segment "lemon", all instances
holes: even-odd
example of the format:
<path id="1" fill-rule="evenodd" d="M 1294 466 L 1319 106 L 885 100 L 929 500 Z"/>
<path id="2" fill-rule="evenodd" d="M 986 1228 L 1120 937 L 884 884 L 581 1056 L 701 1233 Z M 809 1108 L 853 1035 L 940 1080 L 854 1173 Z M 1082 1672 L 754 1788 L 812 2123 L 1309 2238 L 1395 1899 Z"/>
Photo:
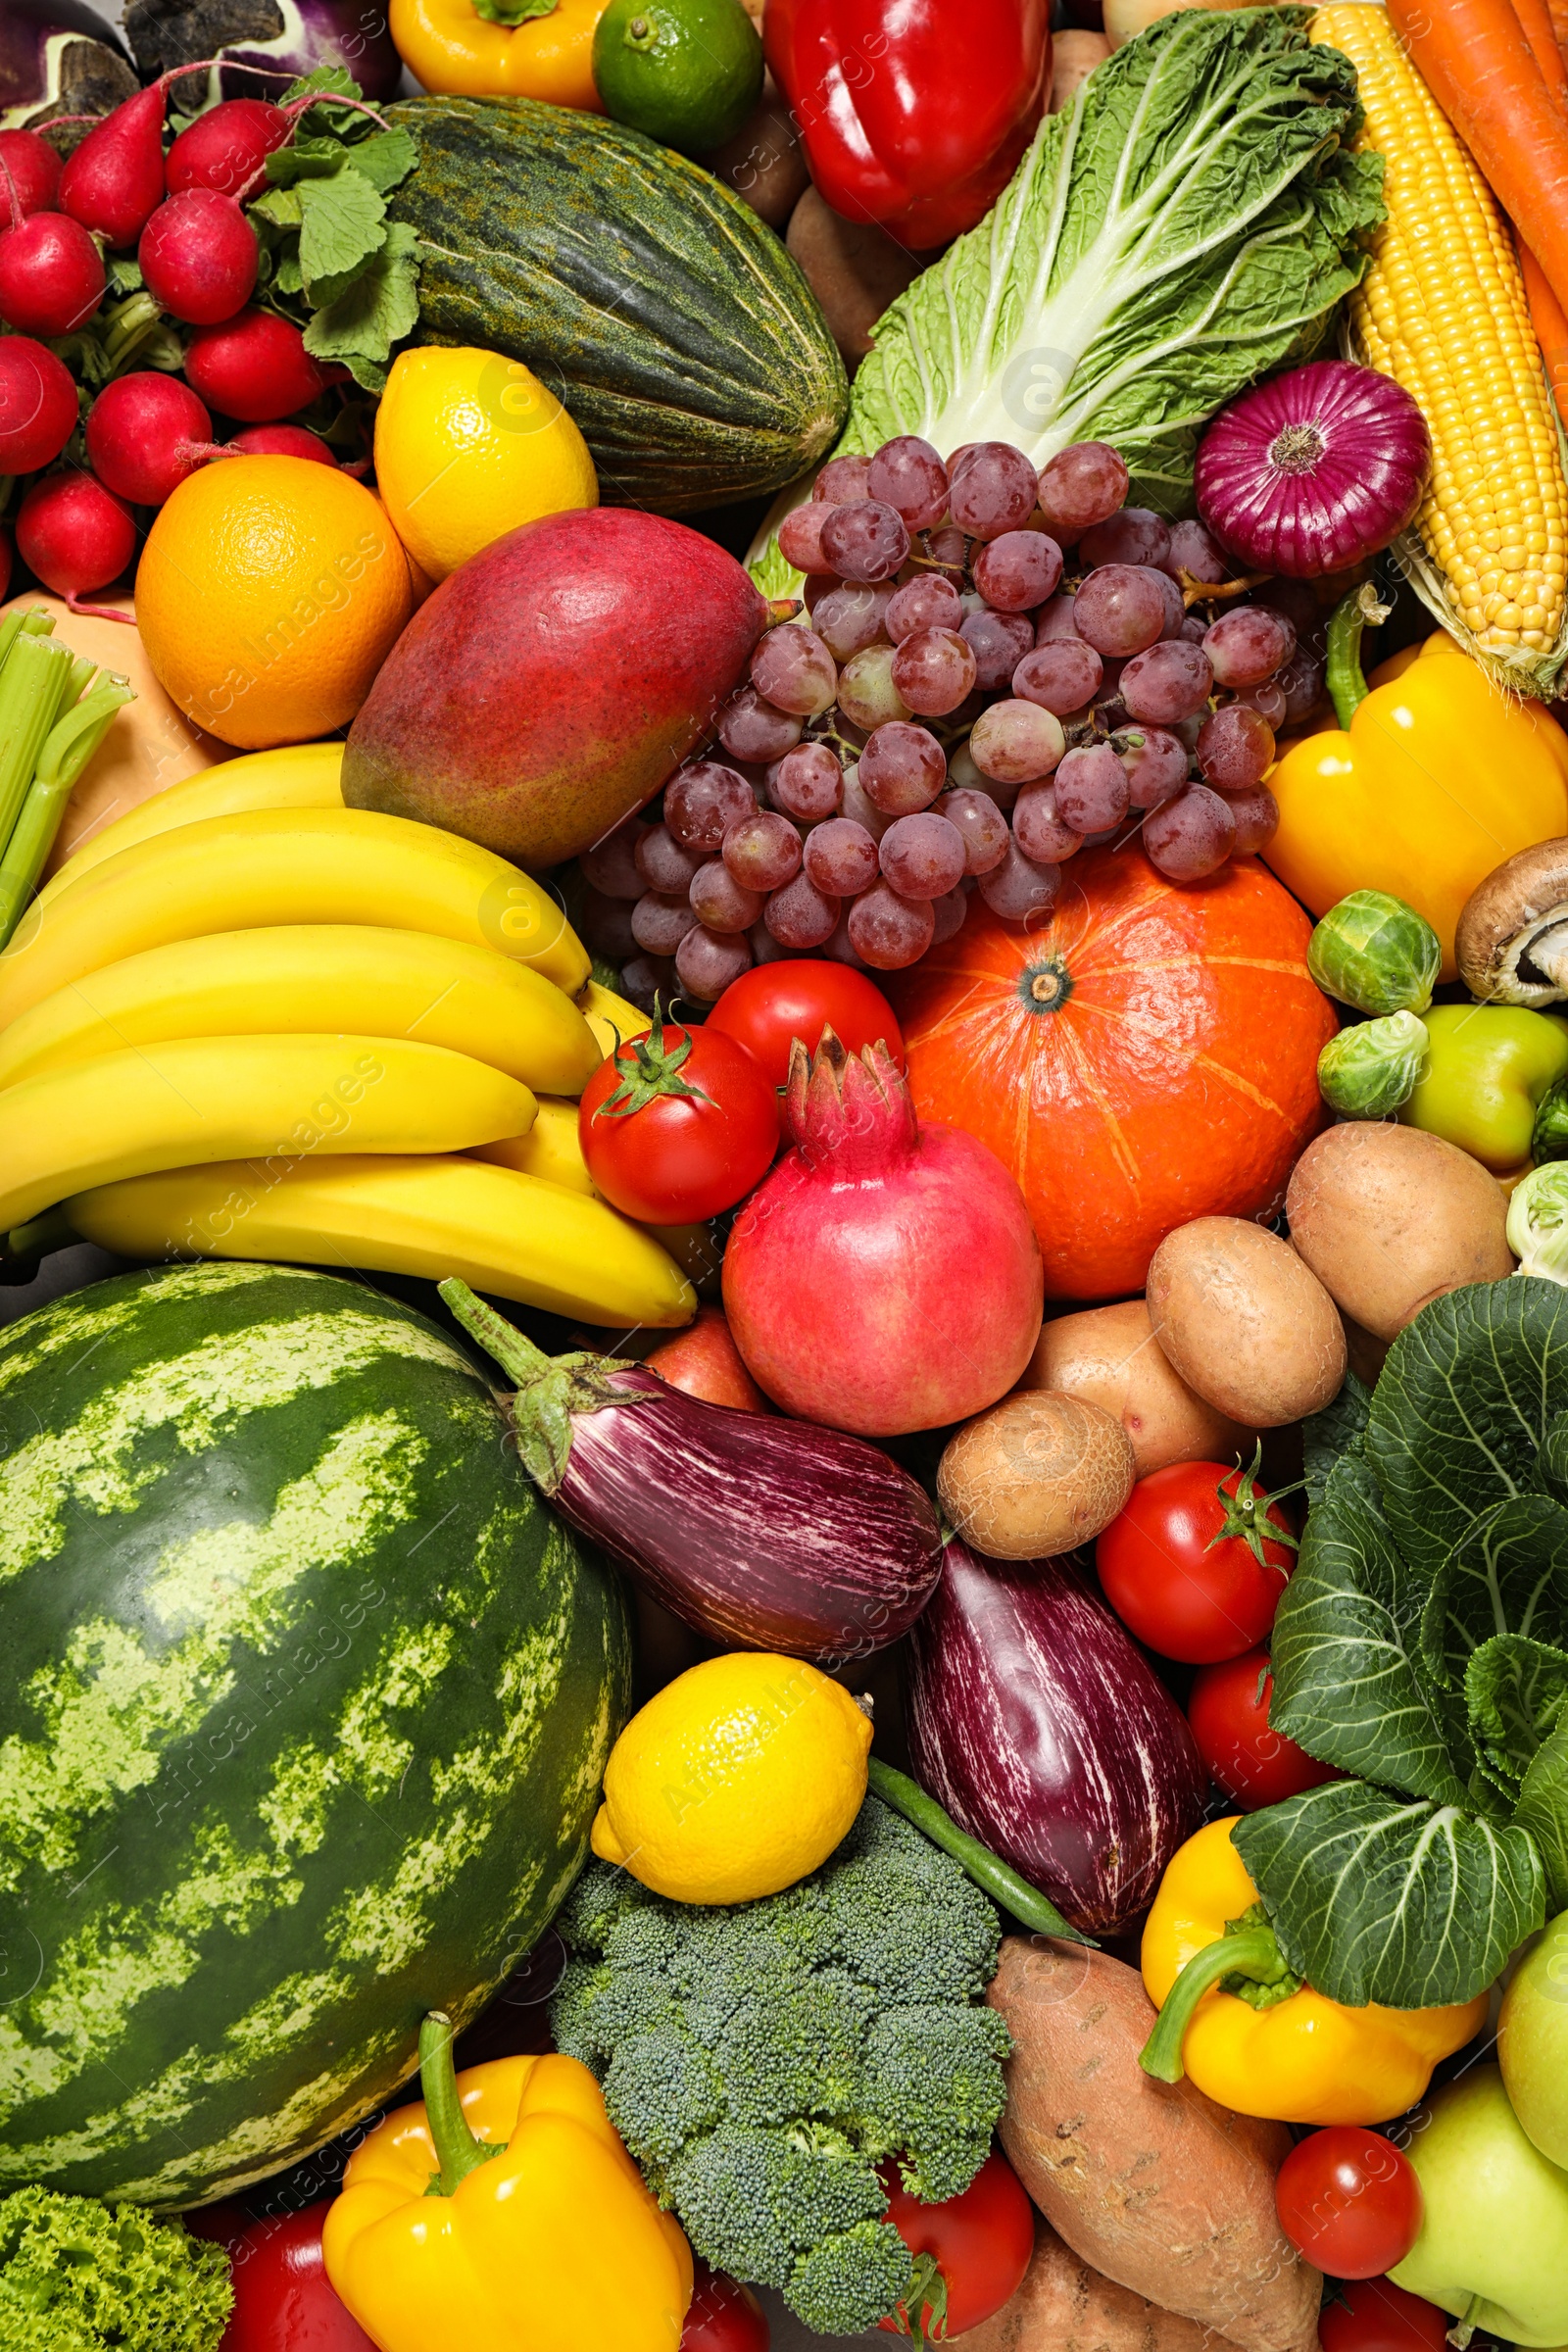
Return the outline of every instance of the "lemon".
<path id="1" fill-rule="evenodd" d="M 686 1903 L 720 1904 L 751 1900 L 786 1888 L 820 1865 L 848 1834 L 865 1795 L 872 1725 L 847 1692 L 807 1662 L 769 1653 L 735 1652 L 705 1661 L 666 1686 L 629 1722 L 612 1752 L 605 1776 L 605 1801 L 592 1828 L 593 1850 L 662 1895 Z"/>
<path id="2" fill-rule="evenodd" d="M 421 348 L 402 353 L 390 371 L 376 418 L 374 456 L 378 488 L 399 537 L 421 571 L 438 583 L 478 552 L 521 524 L 552 514 L 597 506 L 599 495 L 594 464 L 579 429 L 560 402 L 521 363 L 478 348 Z"/>
<path id="3" fill-rule="evenodd" d="M 762 43 L 741 0 L 611 0 L 594 32 L 593 71 L 599 93 L 611 117 L 679 150 L 702 155 L 723 144 L 737 132 L 761 96 L 764 69 Z"/>

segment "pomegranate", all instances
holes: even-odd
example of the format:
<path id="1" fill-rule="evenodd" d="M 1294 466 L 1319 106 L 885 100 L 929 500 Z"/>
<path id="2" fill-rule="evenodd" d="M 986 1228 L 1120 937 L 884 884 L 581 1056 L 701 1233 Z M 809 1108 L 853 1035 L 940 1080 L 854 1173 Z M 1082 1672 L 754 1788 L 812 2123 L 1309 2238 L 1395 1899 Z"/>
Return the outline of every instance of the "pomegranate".
<path id="1" fill-rule="evenodd" d="M 989 1149 L 959 1129 L 918 1122 L 906 1080 L 882 1044 L 852 1057 L 827 1029 L 814 1061 L 796 1041 L 785 1101 L 785 1127 L 794 1146 L 753 1194 L 736 1219 L 723 1266 L 723 1298 L 732 1336 L 760 1387 L 790 1414 L 872 1438 L 949 1425 L 985 1409 L 1012 1387 L 1027 1366 L 1042 1325 L 1043 1264 L 1026 1202 L 1013 1177 Z"/>

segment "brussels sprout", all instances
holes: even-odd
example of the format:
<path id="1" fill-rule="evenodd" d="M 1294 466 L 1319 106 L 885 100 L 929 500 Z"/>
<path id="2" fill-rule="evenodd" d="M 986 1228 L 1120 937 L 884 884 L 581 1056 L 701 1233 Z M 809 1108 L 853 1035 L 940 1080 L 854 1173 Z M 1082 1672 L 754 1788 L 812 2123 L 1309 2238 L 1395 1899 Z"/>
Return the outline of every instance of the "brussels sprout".
<path id="1" fill-rule="evenodd" d="M 1316 924 L 1307 949 L 1307 965 L 1314 982 L 1328 994 L 1365 1013 L 1385 1016 L 1401 1010 L 1419 1014 L 1428 1007 L 1442 965 L 1442 945 L 1434 929 L 1415 909 L 1389 894 L 1364 889 L 1345 897 Z"/>
<path id="2" fill-rule="evenodd" d="M 1506 1224 L 1506 1242 L 1520 1261 L 1516 1272 L 1568 1285 L 1568 1162 L 1558 1161 L 1533 1169 L 1514 1189 L 1509 1203 Z"/>
<path id="3" fill-rule="evenodd" d="M 1392 1114 L 1411 1098 L 1428 1052 L 1427 1027 L 1411 1012 L 1399 1011 L 1388 1016 L 1346 1028 L 1325 1046 L 1318 1058 L 1317 1073 L 1322 1097 L 1337 1113 L 1348 1119 L 1376 1119 Z"/>

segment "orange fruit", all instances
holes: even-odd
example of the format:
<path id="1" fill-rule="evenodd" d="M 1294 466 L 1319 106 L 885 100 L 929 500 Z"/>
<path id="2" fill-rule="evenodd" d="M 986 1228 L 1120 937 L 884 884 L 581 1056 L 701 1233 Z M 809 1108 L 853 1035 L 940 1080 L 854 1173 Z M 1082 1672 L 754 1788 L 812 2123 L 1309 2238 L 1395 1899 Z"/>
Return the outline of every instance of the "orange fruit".
<path id="1" fill-rule="evenodd" d="M 136 576 L 136 620 L 153 671 L 174 704 L 200 726 L 237 749 L 256 750 L 318 739 L 348 725 L 415 606 L 409 564 L 376 497 L 349 475 L 309 461 L 263 455 L 217 461 L 186 479 L 162 508 L 148 536 Z"/>

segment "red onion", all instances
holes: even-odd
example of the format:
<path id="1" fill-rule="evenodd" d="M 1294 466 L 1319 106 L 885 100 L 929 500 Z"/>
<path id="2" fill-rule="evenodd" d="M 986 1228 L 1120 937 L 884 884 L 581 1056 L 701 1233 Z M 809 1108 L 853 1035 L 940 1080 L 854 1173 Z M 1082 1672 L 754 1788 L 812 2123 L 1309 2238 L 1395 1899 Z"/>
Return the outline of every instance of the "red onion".
<path id="1" fill-rule="evenodd" d="M 1311 579 L 1343 570 L 1385 547 L 1411 521 L 1420 503 L 1430 453 L 1430 435 L 1417 404 L 1398 383 L 1373 370 L 1339 359 L 1309 363 L 1250 390 L 1220 414 L 1205 434 L 1197 455 L 1195 485 L 1200 517 L 1248 569 Z"/>

